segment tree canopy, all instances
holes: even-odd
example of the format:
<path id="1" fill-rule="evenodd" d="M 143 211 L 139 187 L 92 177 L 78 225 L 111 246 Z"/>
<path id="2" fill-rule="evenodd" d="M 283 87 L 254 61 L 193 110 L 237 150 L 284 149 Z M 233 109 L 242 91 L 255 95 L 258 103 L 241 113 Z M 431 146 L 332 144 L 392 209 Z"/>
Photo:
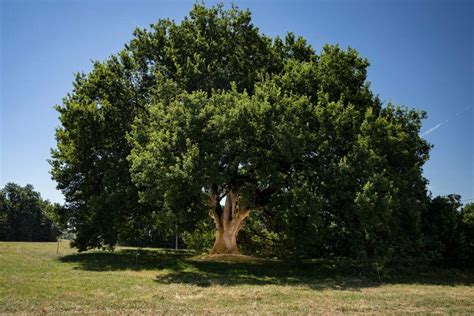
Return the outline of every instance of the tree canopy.
<path id="1" fill-rule="evenodd" d="M 401 255 L 416 255 L 425 244 L 422 217 L 430 202 L 422 169 L 429 156 L 430 145 L 418 135 L 425 112 L 389 104 L 383 105 L 371 89 L 367 77 L 368 61 L 351 48 L 345 50 L 336 45 L 326 45 L 318 53 L 301 37 L 288 33 L 284 39 L 266 37 L 252 23 L 250 12 L 218 5 L 208 8 L 197 3 L 180 24 L 164 18 L 149 28 L 135 30 L 132 40 L 117 54 L 102 62 L 95 62 L 91 73 L 76 75 L 73 90 L 57 108 L 61 123 L 56 132 L 57 148 L 52 151 L 52 175 L 65 195 L 72 222 L 77 234 L 75 244 L 80 250 L 113 244 L 136 231 L 148 231 L 161 217 L 180 222 L 190 232 L 210 214 L 217 230 L 212 253 L 238 253 L 237 237 L 239 230 L 252 228 L 260 233 L 260 247 L 272 247 L 281 253 L 298 256 L 345 255 L 362 258 Z M 248 217 L 249 227 L 243 228 Z"/>

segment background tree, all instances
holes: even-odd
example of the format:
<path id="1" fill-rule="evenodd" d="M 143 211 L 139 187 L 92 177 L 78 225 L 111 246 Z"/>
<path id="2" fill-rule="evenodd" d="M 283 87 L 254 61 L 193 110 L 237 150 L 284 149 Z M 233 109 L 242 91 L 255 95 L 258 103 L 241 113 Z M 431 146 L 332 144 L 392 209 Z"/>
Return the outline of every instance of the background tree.
<path id="1" fill-rule="evenodd" d="M 431 200 L 422 217 L 423 222 L 422 229 L 426 242 L 426 246 L 431 256 L 435 259 L 443 259 L 454 260 L 462 257 L 462 252 L 461 237 L 460 233 L 462 217 L 461 212 L 461 196 L 452 194 L 447 196 L 437 196 Z"/>
<path id="2" fill-rule="evenodd" d="M 470 203 L 466 204 L 463 208 L 461 212 L 460 219 L 460 237 L 463 249 L 463 258 L 472 263 L 474 259 L 474 203 Z"/>
<path id="3" fill-rule="evenodd" d="M 4 188 L 0 189 L 0 240 L 5 241 L 55 241 L 58 231 L 49 216 L 49 212 L 54 212 L 52 208 L 57 207 L 46 200 L 43 200 L 38 192 L 34 191 L 33 186 L 29 185 L 22 187 L 13 183 L 7 183 Z"/>

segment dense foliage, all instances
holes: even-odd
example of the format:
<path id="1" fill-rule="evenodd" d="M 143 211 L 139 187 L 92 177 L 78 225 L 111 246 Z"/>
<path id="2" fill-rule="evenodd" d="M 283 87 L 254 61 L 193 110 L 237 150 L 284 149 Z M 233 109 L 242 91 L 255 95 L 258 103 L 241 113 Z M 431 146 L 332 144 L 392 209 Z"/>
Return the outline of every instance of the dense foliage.
<path id="1" fill-rule="evenodd" d="M 55 241 L 59 231 L 53 223 L 54 215 L 60 213 L 58 210 L 59 205 L 53 204 L 46 200 L 43 200 L 38 192 L 34 191 L 33 186 L 29 185 L 23 187 L 13 183 L 7 183 L 4 188 L 0 189 L 0 241 Z"/>
<path id="2" fill-rule="evenodd" d="M 462 250 L 461 254 L 462 258 L 467 260 L 471 262 L 471 265 L 474 261 L 474 203 L 469 203 L 465 205 L 461 212 L 460 235 Z"/>
<path id="3" fill-rule="evenodd" d="M 470 261 L 472 262 L 474 251 L 473 237 L 474 237 L 473 207 L 472 203 L 462 207 L 461 196 L 452 194 L 447 196 L 438 196 L 433 198 L 424 210 L 422 214 L 422 227 L 424 254 L 433 260 L 445 262 L 449 264 L 464 264 Z"/>
<path id="4" fill-rule="evenodd" d="M 212 252 L 238 253 L 236 238 L 241 230 L 242 249 L 254 253 L 296 257 L 347 256 L 358 258 L 430 257 L 451 255 L 450 230 L 432 232 L 440 225 L 453 225 L 441 219 L 450 219 L 460 206 L 450 203 L 451 211 L 428 196 L 421 168 L 428 158 L 430 145 L 418 135 L 426 113 L 390 104 L 382 105 L 366 80 L 368 61 L 351 48 L 344 50 L 337 46 L 327 45 L 318 53 L 302 38 L 289 33 L 284 39 L 266 37 L 251 23 L 251 13 L 233 7 L 226 11 L 221 5 L 210 8 L 197 4 L 180 24 L 170 20 L 160 20 L 148 30 L 137 29 L 132 40 L 121 51 L 104 62 L 96 62 L 90 74 L 77 74 L 72 91 L 57 108 L 61 122 L 56 134 L 58 145 L 52 155 L 52 174 L 66 197 L 70 221 L 77 234 L 75 244 L 80 250 L 114 244 L 119 241 L 148 242 L 155 231 L 160 231 L 164 240 L 172 235 L 174 225 L 179 224 L 184 240 L 196 247 L 210 247 L 209 234 L 217 234 Z"/>

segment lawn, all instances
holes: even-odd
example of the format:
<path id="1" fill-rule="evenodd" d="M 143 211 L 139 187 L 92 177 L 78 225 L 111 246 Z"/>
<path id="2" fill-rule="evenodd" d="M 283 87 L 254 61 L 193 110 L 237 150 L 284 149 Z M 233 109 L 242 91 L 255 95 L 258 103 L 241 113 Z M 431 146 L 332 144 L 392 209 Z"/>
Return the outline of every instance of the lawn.
<path id="1" fill-rule="evenodd" d="M 332 314 L 353 313 L 474 313 L 474 272 L 460 269 L 422 269 L 417 273 L 383 273 L 379 275 L 369 272 L 357 265 L 341 261 L 310 261 L 296 264 L 288 262 L 241 257 L 234 259 L 222 257 L 216 258 L 197 256 L 189 252 L 151 249 L 118 248 L 114 253 L 98 251 L 79 253 L 69 247 L 67 241 L 62 241 L 57 255 L 57 243 L 12 243 L 0 242 L 0 313 L 174 313 L 200 314 L 207 313 L 252 313 L 289 314 L 328 313 Z"/>

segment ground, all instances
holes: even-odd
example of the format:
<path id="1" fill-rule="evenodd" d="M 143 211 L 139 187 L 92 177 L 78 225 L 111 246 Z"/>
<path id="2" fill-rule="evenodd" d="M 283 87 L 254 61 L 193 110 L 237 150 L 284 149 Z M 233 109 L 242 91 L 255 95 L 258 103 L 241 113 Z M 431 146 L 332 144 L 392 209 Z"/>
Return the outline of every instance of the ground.
<path id="1" fill-rule="evenodd" d="M 244 256 L 235 258 L 197 256 L 188 252 L 153 249 L 118 248 L 115 252 L 92 252 L 78 253 L 69 247 L 68 241 L 61 241 L 57 255 L 57 243 L 12 243 L 0 242 L 0 313 L 105 313 L 138 314 L 147 313 L 198 314 L 211 313 L 290 314 L 327 313 L 332 314 L 355 313 L 451 313 L 474 314 L 474 274 L 472 270 L 446 268 L 406 274 L 375 274 L 367 272 L 358 265 L 336 260 L 315 260 L 297 264 L 288 262 L 250 258 Z"/>

